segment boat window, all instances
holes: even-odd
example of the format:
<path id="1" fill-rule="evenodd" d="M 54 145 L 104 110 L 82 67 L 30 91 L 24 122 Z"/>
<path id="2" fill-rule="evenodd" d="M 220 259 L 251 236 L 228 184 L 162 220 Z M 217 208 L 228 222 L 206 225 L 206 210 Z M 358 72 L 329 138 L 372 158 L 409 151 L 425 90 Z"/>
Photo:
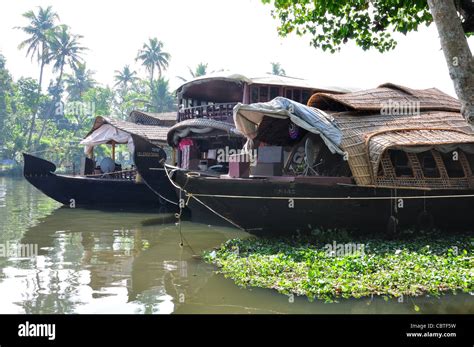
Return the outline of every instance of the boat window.
<path id="1" fill-rule="evenodd" d="M 291 99 L 292 99 L 292 91 L 291 89 L 287 89 L 286 92 L 286 98 Z"/>
<path id="2" fill-rule="evenodd" d="M 302 103 L 306 105 L 311 95 L 309 90 L 303 90 L 302 93 Z"/>
<path id="3" fill-rule="evenodd" d="M 423 171 L 423 176 L 427 178 L 438 178 L 440 177 L 440 173 L 432 154 L 431 151 L 424 151 L 426 152 L 417 153 L 417 156 Z"/>
<path id="4" fill-rule="evenodd" d="M 259 88 L 259 101 L 262 102 L 267 102 L 269 100 L 268 97 L 268 88 L 267 86 L 263 86 Z"/>
<path id="5" fill-rule="evenodd" d="M 259 93 L 258 87 L 253 86 L 250 90 L 251 98 L 250 96 L 251 103 L 255 103 L 259 101 L 258 97 L 258 93 Z"/>
<path id="6" fill-rule="evenodd" d="M 395 170 L 395 175 L 398 177 L 414 177 L 412 167 L 407 155 L 405 152 L 396 150 L 391 150 L 389 151 L 390 155 L 390 158 L 393 166 Z"/>
<path id="7" fill-rule="evenodd" d="M 301 90 L 299 89 L 294 89 L 293 92 L 293 100 L 297 102 L 301 102 Z"/>
<path id="8" fill-rule="evenodd" d="M 465 155 L 471 169 L 471 172 L 474 173 L 474 154 L 472 154 L 464 152 Z"/>
<path id="9" fill-rule="evenodd" d="M 458 152 L 454 151 L 455 152 L 441 153 L 441 154 L 448 176 L 454 178 L 465 177 L 465 174 L 460 161 Z"/>
<path id="10" fill-rule="evenodd" d="M 270 87 L 270 99 L 273 99 L 279 96 L 279 87 Z"/>

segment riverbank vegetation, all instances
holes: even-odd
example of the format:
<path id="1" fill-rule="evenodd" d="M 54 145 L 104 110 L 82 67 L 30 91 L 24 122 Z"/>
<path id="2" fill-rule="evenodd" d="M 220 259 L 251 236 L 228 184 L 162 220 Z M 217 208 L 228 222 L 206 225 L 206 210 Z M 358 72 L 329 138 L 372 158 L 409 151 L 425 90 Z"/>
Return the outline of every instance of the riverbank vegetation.
<path id="1" fill-rule="evenodd" d="M 71 167 L 74 162 L 77 168 L 84 148 L 78 145 L 83 136 L 89 131 L 96 116 L 111 116 L 126 119 L 129 113 L 135 109 L 152 112 L 169 112 L 177 110 L 176 100 L 165 73 L 172 57 L 166 50 L 165 44 L 156 38 L 151 38 L 142 44 L 137 40 L 137 51 L 130 54 L 137 58 L 121 68 L 117 67 L 114 76 L 115 85 L 111 86 L 102 84 L 94 78 L 94 71 L 90 69 L 86 60 L 87 54 L 91 52 L 82 44 L 83 37 L 77 34 L 68 26 L 60 21 L 59 17 L 52 7 L 39 7 L 23 14 L 17 22 L 21 25 L 14 29 L 24 32 L 24 40 L 18 43 L 18 47 L 38 68 L 38 78 L 24 77 L 14 79 L 8 68 L 9 61 L 0 53 L 0 162 L 2 174 L 21 172 L 20 167 L 22 160 L 21 152 L 30 152 L 55 162 L 63 170 Z M 110 155 L 108 146 L 98 146 L 98 155 Z M 207 64 L 200 63 L 195 74 L 206 74 Z M 141 77 L 136 71 L 141 65 L 147 73 Z M 48 84 L 44 82 L 47 71 L 52 77 Z M 120 158 L 121 153 L 118 147 L 117 154 Z"/>
<path id="2" fill-rule="evenodd" d="M 373 295 L 393 297 L 429 295 L 436 296 L 449 292 L 474 292 L 474 236 L 467 234 L 453 234 L 447 235 L 440 232 L 417 234 L 406 232 L 396 240 L 385 240 L 372 236 L 360 236 L 344 232 L 323 232 L 317 231 L 309 235 L 290 238 L 254 238 L 229 240 L 218 249 L 205 254 L 205 260 L 218 266 L 218 272 L 231 279 L 239 286 L 250 287 L 270 288 L 287 295 L 307 296 L 310 300 L 319 299 L 329 302 L 345 298 L 359 298 Z"/>

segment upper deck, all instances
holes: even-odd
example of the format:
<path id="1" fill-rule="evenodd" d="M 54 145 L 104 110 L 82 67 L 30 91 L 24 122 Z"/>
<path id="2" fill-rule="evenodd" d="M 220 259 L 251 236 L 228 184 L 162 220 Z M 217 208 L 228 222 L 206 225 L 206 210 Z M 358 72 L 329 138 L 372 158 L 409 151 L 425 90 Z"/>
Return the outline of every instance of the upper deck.
<path id="1" fill-rule="evenodd" d="M 332 87 L 317 87 L 307 80 L 282 76 L 269 75 L 262 77 L 248 78 L 239 74 L 227 74 L 220 73 L 199 77 L 180 86 L 177 91 L 179 107 L 177 121 L 179 122 L 190 119 L 203 118 L 233 123 L 233 107 L 239 103 L 246 103 L 267 102 L 279 96 L 283 96 L 303 104 L 316 92 L 344 93 L 350 90 Z"/>

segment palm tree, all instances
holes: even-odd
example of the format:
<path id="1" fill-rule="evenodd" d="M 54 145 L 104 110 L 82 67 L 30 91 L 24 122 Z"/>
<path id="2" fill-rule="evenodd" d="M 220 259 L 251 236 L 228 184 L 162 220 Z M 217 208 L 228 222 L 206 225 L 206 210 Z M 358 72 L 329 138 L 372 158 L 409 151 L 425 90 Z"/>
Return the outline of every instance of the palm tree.
<path id="1" fill-rule="evenodd" d="M 272 67 L 272 72 L 270 72 L 274 75 L 282 76 L 286 76 L 286 73 L 284 69 L 282 68 L 280 63 L 276 62 L 276 63 L 273 62 L 271 63 Z"/>
<path id="2" fill-rule="evenodd" d="M 56 92 L 52 99 L 49 107 L 47 110 L 46 118 L 43 123 L 41 131 L 37 141 L 39 143 L 43 134 L 47 123 L 47 119 L 53 111 L 56 104 L 59 100 L 64 69 L 66 65 L 70 66 L 73 70 L 77 69 L 82 62 L 81 54 L 87 48 L 80 46 L 79 41 L 83 36 L 79 35 L 71 34 L 67 25 L 59 25 L 54 31 L 50 32 L 49 39 L 49 48 L 48 60 L 53 63 L 53 71 L 56 72 L 60 71 L 56 81 L 56 85 L 53 88 Z"/>
<path id="3" fill-rule="evenodd" d="M 169 81 L 162 78 L 160 78 L 155 81 L 152 90 L 149 106 L 151 106 L 153 112 L 167 112 L 171 111 L 175 109 L 175 99 L 173 94 L 169 90 Z"/>
<path id="4" fill-rule="evenodd" d="M 136 75 L 136 71 L 131 70 L 129 65 L 125 65 L 121 71 L 117 70 L 115 70 L 115 74 L 114 78 L 116 82 L 114 86 L 118 86 L 124 88 L 122 89 L 126 89 L 128 88 L 128 84 L 132 84 L 132 85 L 139 79 Z"/>
<path id="5" fill-rule="evenodd" d="M 80 100 L 84 92 L 95 86 L 96 82 L 92 77 L 94 72 L 88 69 L 87 68 L 85 63 L 80 63 L 75 67 L 73 67 L 73 74 L 66 74 L 64 79 L 66 83 L 66 91 L 67 89 L 69 100 L 76 101 Z"/>
<path id="6" fill-rule="evenodd" d="M 139 59 L 146 68 L 150 74 L 150 87 L 153 88 L 155 66 L 158 70 L 158 79 L 161 79 L 162 75 L 162 71 L 167 69 L 171 55 L 168 53 L 163 51 L 163 43 L 156 38 L 150 38 L 148 43 L 144 44 L 142 49 L 138 53 L 136 60 L 137 62 Z"/>
<path id="7" fill-rule="evenodd" d="M 59 71 L 59 75 L 57 79 L 57 87 L 61 84 L 65 65 L 69 65 L 73 69 L 77 69 L 82 62 L 82 58 L 81 55 L 86 48 L 79 45 L 79 40 L 84 37 L 80 35 L 71 34 L 67 25 L 60 25 L 50 36 L 50 47 L 49 60 L 54 62 L 53 67 L 54 73 Z"/>
<path id="8" fill-rule="evenodd" d="M 208 64 L 206 63 L 200 62 L 193 71 L 188 65 L 188 70 L 193 79 L 198 77 L 206 75 L 207 73 Z M 187 79 L 184 78 L 180 76 L 178 76 L 176 77 L 182 80 L 182 81 L 187 82 Z"/>
<path id="9" fill-rule="evenodd" d="M 23 14 L 23 17 L 29 20 L 29 24 L 25 27 L 16 27 L 29 35 L 29 38 L 20 43 L 18 47 L 20 49 L 27 47 L 27 56 L 31 55 L 31 60 L 36 56 L 37 60 L 40 65 L 40 71 L 38 89 L 38 93 L 34 112 L 33 113 L 28 135 L 27 146 L 29 148 L 34 130 L 41 92 L 44 68 L 49 62 L 48 56 L 50 32 L 54 30 L 55 26 L 55 21 L 59 19 L 58 15 L 53 11 L 51 6 L 49 6 L 45 9 L 39 6 L 37 14 L 31 10 Z"/>

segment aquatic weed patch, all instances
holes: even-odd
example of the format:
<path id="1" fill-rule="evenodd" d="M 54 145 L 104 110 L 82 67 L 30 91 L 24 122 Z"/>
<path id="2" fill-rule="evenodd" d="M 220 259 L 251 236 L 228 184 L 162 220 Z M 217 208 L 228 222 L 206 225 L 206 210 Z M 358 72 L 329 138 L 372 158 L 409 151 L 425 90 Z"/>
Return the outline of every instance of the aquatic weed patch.
<path id="1" fill-rule="evenodd" d="M 406 240 L 395 240 L 389 241 L 362 237 L 348 244 L 346 236 L 335 236 L 332 243 L 317 237 L 292 239 L 249 238 L 244 240 L 236 239 L 227 241 L 219 249 L 205 254 L 206 261 L 215 264 L 224 276 L 233 280 L 237 284 L 244 287 L 258 287 L 274 289 L 282 293 L 306 296 L 311 300 L 315 298 L 330 301 L 340 298 L 358 298 L 373 295 L 396 297 L 403 295 L 416 296 L 427 294 L 436 296 L 449 291 L 474 292 L 474 236 L 465 234 L 451 236 L 435 235 L 408 236 Z M 363 245 L 363 249 L 358 252 L 347 252 L 347 245 Z"/>

